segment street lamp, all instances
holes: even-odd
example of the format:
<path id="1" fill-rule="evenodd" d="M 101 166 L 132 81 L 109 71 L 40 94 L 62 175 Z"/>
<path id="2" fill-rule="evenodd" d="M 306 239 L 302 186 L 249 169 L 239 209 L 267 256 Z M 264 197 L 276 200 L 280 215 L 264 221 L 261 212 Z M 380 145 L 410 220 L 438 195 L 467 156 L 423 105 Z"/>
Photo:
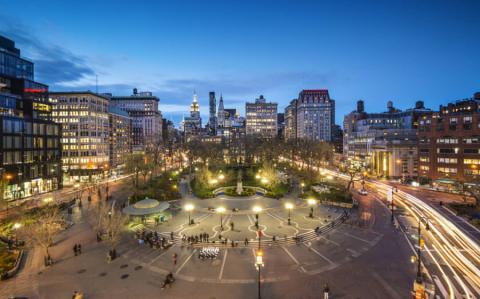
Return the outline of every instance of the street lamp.
<path id="1" fill-rule="evenodd" d="M 223 207 L 219 207 L 215 210 L 220 214 L 220 223 L 221 229 L 223 232 L 223 213 L 227 210 Z"/>
<path id="2" fill-rule="evenodd" d="M 192 224 L 191 217 L 191 212 L 194 208 L 194 205 L 192 204 L 186 204 L 184 208 L 187 212 L 188 210 L 188 216 L 189 218 L 188 225 L 191 225 Z"/>
<path id="3" fill-rule="evenodd" d="M 429 219 L 426 217 L 419 216 L 418 219 L 418 240 L 417 257 L 418 255 L 417 262 L 417 270 L 416 279 L 414 284 L 414 288 L 416 292 L 419 291 L 423 291 L 423 282 L 421 272 L 421 250 L 424 246 L 425 241 L 421 237 L 421 226 L 422 220 L 425 221 L 425 228 L 428 232 L 429 228 Z"/>
<path id="4" fill-rule="evenodd" d="M 315 199 L 311 198 L 310 197 L 307 201 L 307 202 L 310 207 L 310 213 L 309 217 L 312 218 L 313 218 L 313 211 L 314 205 L 318 202 Z"/>
<path id="5" fill-rule="evenodd" d="M 261 267 L 265 266 L 264 265 L 263 260 L 263 253 L 259 248 L 256 253 L 256 260 L 255 265 L 258 271 L 258 299 L 261 299 Z"/>
<path id="6" fill-rule="evenodd" d="M 285 207 L 288 211 L 288 225 L 291 225 L 291 211 L 293 208 L 293 204 L 291 203 L 287 203 L 286 202 Z"/>

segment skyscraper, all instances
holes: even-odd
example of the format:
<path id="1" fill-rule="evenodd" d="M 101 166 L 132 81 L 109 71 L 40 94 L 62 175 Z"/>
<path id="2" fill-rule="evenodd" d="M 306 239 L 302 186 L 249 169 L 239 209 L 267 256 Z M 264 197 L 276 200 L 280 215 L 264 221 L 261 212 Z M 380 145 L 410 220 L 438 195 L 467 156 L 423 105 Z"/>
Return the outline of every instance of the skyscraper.
<path id="1" fill-rule="evenodd" d="M 218 127 L 220 130 L 224 128 L 225 126 L 225 121 L 226 115 L 224 107 L 223 97 L 221 94 L 220 98 L 218 110 Z"/>
<path id="2" fill-rule="evenodd" d="M 216 107 L 216 100 L 215 93 L 216 92 L 213 91 L 209 92 L 209 113 L 210 113 L 209 117 L 209 121 L 208 125 L 209 129 L 209 134 L 212 135 L 216 135 L 217 126 Z"/>
<path id="3" fill-rule="evenodd" d="M 184 122 L 184 130 L 185 138 L 188 142 L 192 137 L 199 135 L 202 127 L 202 122 L 199 109 L 199 105 L 196 92 L 195 93 L 194 91 L 192 104 L 190 106 L 190 115 L 189 117 L 185 117 Z"/>

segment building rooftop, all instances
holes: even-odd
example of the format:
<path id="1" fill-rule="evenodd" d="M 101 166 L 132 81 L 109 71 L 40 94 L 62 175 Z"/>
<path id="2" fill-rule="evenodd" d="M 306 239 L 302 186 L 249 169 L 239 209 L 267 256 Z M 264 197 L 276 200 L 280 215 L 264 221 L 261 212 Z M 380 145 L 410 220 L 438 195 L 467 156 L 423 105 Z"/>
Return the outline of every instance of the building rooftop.
<path id="1" fill-rule="evenodd" d="M 106 100 L 110 100 L 110 98 L 102 94 L 95 93 L 91 91 L 55 91 L 53 92 L 49 92 L 50 95 L 77 95 L 86 94 L 96 96 L 102 98 Z"/>

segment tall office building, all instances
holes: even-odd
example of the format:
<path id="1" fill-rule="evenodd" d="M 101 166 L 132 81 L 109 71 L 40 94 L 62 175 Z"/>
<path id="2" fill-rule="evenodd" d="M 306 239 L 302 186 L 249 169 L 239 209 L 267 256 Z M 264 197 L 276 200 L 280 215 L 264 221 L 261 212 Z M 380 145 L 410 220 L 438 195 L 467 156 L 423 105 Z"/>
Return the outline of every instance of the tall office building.
<path id="1" fill-rule="evenodd" d="M 109 98 L 105 96 L 88 91 L 84 92 L 54 92 L 50 93 L 50 100 L 53 106 L 53 115 L 55 122 L 62 124 L 62 166 L 65 176 L 65 183 L 73 183 L 79 181 L 87 181 L 103 176 L 110 167 L 110 149 L 109 145 L 110 139 L 110 132 L 108 111 L 109 105 Z"/>
<path id="2" fill-rule="evenodd" d="M 20 50 L 15 47 L 15 42 L 0 35 L 0 130 L 2 137 L 0 141 L 0 172 L 2 183 L 0 198 L 9 201 L 59 189 L 62 185 L 60 138 L 60 126 L 52 121 L 52 108 L 48 98 L 48 86 L 34 81 L 34 63 L 22 58 Z"/>
<path id="3" fill-rule="evenodd" d="M 330 98 L 328 90 L 324 89 L 319 89 L 317 90 L 302 90 L 299 95 L 297 102 L 297 134 L 296 132 L 297 138 L 309 140 L 332 141 L 332 133 L 335 122 L 335 101 Z"/>
<path id="4" fill-rule="evenodd" d="M 302 90 L 299 95 L 298 99 L 292 100 L 289 105 L 285 108 L 285 132 L 284 134 L 286 139 L 302 139 L 306 140 L 333 141 L 333 128 L 335 124 L 335 101 L 330 98 L 328 90 L 324 89 L 317 89 L 315 90 Z"/>
<path id="5" fill-rule="evenodd" d="M 263 95 L 259 96 L 254 103 L 246 103 L 246 135 L 256 135 L 263 138 L 273 138 L 277 136 L 277 103 L 267 102 Z"/>
<path id="6" fill-rule="evenodd" d="M 219 130 L 223 130 L 224 126 L 225 128 L 226 113 L 224 107 L 223 96 L 221 95 L 220 97 L 218 109 L 218 115 L 217 119 L 218 125 Z"/>
<path id="7" fill-rule="evenodd" d="M 297 117 L 297 100 L 295 99 L 290 102 L 290 104 L 285 108 L 284 119 L 284 125 L 285 123 L 284 132 L 284 136 L 285 140 L 296 140 L 297 127 L 296 123 Z"/>
<path id="8" fill-rule="evenodd" d="M 127 112 L 132 119 L 133 141 L 133 151 L 148 151 L 153 149 L 162 139 L 162 116 L 159 107 L 159 98 L 155 96 L 150 92 L 138 92 L 135 87 L 131 96 L 115 96 L 111 97 L 111 105 L 115 106 Z"/>
<path id="9" fill-rule="evenodd" d="M 128 156 L 132 153 L 133 148 L 132 123 L 132 119 L 127 112 L 114 106 L 108 106 L 109 126 L 109 161 L 110 169 L 115 172 L 124 167 Z"/>
<path id="10" fill-rule="evenodd" d="M 213 91 L 209 92 L 209 124 L 208 122 L 209 135 L 216 135 L 217 127 L 216 105 L 216 100 L 215 93 L 216 92 Z"/>
<path id="11" fill-rule="evenodd" d="M 184 134 L 186 141 L 187 141 L 196 136 L 200 135 L 202 127 L 202 122 L 199 109 L 199 105 L 197 97 L 197 95 L 194 91 L 192 104 L 190 106 L 190 116 L 184 118 L 184 125 L 183 123 L 184 129 Z"/>

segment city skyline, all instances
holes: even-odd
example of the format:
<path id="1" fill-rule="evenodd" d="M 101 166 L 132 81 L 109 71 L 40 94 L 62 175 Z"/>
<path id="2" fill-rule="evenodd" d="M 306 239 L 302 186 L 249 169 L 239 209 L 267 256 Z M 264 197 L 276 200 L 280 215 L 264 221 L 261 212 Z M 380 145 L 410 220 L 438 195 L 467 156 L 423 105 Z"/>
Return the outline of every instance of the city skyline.
<path id="1" fill-rule="evenodd" d="M 323 4 L 303 2 L 294 4 L 265 2 L 259 4 L 245 3 L 232 6 L 213 2 L 199 4 L 189 2 L 150 4 L 140 2 L 132 18 L 129 7 L 122 4 L 84 2 L 82 7 L 90 13 L 89 21 L 80 26 L 75 22 L 83 15 L 68 9 L 68 4 L 54 1 L 43 4 L 27 3 L 27 9 L 21 9 L 17 3 L 2 1 L 2 8 L 0 15 L 0 32 L 15 41 L 23 49 L 23 55 L 35 61 L 38 80 L 50 85 L 52 91 L 95 90 L 96 75 L 98 75 L 99 92 L 111 92 L 115 95 L 129 95 L 134 87 L 152 92 L 161 99 L 160 108 L 166 118 L 172 119 L 178 124 L 183 114 L 187 115 L 193 89 L 197 91 L 202 117 L 208 118 L 208 91 L 223 93 L 226 106 L 236 108 L 243 114 L 245 101 L 253 101 L 260 93 L 278 104 L 281 112 L 301 89 L 327 88 L 337 103 L 336 123 L 354 109 L 357 99 L 365 99 L 366 109 L 373 111 L 374 103 L 392 101 L 401 109 L 411 108 L 417 100 L 423 100 L 426 106 L 435 109 L 440 104 L 468 97 L 479 88 L 474 72 L 480 65 L 475 56 L 476 43 L 475 34 L 479 27 L 479 20 L 473 16 L 479 4 L 472 2 L 464 2 L 460 4 L 403 2 L 389 3 L 388 7 L 379 3 L 345 4 Z M 64 11 L 70 11 L 74 18 L 65 17 Z M 106 33 L 110 26 L 115 26 L 115 31 Z M 296 22 L 284 22 L 292 18 Z"/>

